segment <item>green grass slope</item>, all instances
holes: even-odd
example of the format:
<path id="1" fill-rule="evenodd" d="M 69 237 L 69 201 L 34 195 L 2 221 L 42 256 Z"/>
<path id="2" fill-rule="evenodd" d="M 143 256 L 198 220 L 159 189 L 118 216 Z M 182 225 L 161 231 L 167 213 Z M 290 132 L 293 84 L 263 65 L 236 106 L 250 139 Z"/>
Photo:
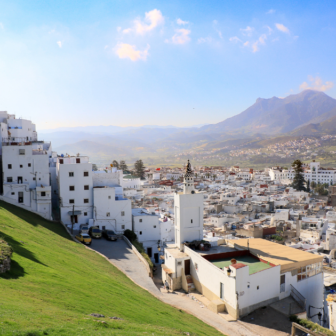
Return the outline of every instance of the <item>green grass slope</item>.
<path id="1" fill-rule="evenodd" d="M 192 335 L 223 335 L 217 331 L 191 315 L 163 303 L 144 290 L 137 286 L 122 273 L 101 256 L 72 241 L 61 224 L 50 222 L 17 207 L 0 201 L 0 236 L 12 246 L 14 251 L 11 271 L 0 275 L 0 335 L 143 335 L 183 335 L 188 332 Z M 92 313 L 104 314 L 106 318 L 95 318 L 88 315 Z M 124 320 L 110 320 L 109 316 L 117 316 Z"/>

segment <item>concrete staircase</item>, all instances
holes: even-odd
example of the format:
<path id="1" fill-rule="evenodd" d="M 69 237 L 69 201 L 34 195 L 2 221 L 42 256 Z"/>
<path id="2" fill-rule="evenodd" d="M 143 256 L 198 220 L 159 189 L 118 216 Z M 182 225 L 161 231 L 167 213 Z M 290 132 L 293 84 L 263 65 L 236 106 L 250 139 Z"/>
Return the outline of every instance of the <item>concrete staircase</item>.
<path id="1" fill-rule="evenodd" d="M 194 289 L 196 289 L 192 279 L 191 275 L 186 275 L 186 278 L 188 286 L 188 293 L 190 293 L 191 292 L 196 290 Z"/>

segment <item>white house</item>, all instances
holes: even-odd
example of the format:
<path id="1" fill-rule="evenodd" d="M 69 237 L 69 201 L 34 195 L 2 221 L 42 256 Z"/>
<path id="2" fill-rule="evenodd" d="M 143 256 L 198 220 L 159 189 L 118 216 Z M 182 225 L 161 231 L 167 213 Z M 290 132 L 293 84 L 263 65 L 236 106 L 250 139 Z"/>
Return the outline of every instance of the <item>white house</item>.
<path id="1" fill-rule="evenodd" d="M 58 182 L 59 196 L 59 203 L 60 219 L 64 224 L 69 225 L 74 224 L 74 229 L 79 228 L 80 224 L 89 224 L 89 219 L 93 219 L 93 194 L 92 189 L 93 185 L 92 176 L 92 164 L 87 156 L 69 156 L 67 157 L 57 157 L 56 168 L 56 174 Z"/>
<path id="2" fill-rule="evenodd" d="M 154 213 L 156 212 L 149 212 L 142 208 L 137 208 L 132 210 L 132 229 L 136 234 L 139 242 L 142 243 L 144 248 L 148 255 L 154 263 L 159 263 L 159 252 L 158 248 L 162 248 L 160 243 L 161 239 L 161 232 L 159 220 L 159 216 Z"/>
<path id="3" fill-rule="evenodd" d="M 114 231 L 117 233 L 123 233 L 127 229 L 132 230 L 132 219 L 131 200 L 126 199 L 122 196 L 116 194 L 116 190 L 121 187 L 117 185 L 117 187 L 93 187 L 93 198 L 94 206 L 93 217 L 93 221 L 92 225 L 99 226 L 100 229 L 109 229 Z"/>
<path id="4" fill-rule="evenodd" d="M 1 198 L 5 201 L 22 207 L 28 210 L 35 212 L 48 219 L 52 219 L 51 195 L 51 191 L 49 171 L 49 157 L 51 154 L 51 144 L 40 141 L 26 141 L 24 142 L 2 142 L 3 194 Z"/>

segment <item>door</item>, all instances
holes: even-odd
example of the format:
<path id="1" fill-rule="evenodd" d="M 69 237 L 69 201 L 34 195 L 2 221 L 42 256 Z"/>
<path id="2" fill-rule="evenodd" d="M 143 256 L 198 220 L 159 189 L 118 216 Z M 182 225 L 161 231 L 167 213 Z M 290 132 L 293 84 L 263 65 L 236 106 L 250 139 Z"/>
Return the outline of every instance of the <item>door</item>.
<path id="1" fill-rule="evenodd" d="M 152 248 L 150 247 L 147 248 L 147 253 L 150 258 L 152 258 Z"/>
<path id="2" fill-rule="evenodd" d="M 280 293 L 285 292 L 285 274 L 284 274 L 280 276 Z"/>
<path id="3" fill-rule="evenodd" d="M 18 192 L 18 203 L 23 203 L 24 201 L 23 192 Z"/>
<path id="4" fill-rule="evenodd" d="M 220 299 L 224 300 L 224 284 L 222 283 L 220 283 Z"/>
<path id="5" fill-rule="evenodd" d="M 18 184 L 22 184 L 23 180 L 24 179 L 20 176 L 18 176 Z"/>
<path id="6" fill-rule="evenodd" d="M 185 260 L 184 264 L 185 268 L 185 275 L 190 275 L 190 258 L 189 260 Z"/>
<path id="7" fill-rule="evenodd" d="M 156 265 L 158 262 L 159 264 L 159 254 L 158 253 L 154 253 L 154 257 Z"/>
<path id="8" fill-rule="evenodd" d="M 69 216 L 71 217 L 71 223 L 78 223 L 78 219 L 77 215 L 73 215 Z"/>

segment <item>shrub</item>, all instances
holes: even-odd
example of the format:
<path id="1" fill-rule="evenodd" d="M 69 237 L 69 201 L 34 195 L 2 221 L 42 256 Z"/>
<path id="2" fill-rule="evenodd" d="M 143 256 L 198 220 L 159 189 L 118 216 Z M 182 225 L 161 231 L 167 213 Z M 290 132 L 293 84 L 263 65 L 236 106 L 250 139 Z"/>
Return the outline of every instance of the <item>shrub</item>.
<path id="1" fill-rule="evenodd" d="M 328 329 L 322 327 L 316 323 L 313 322 L 305 319 L 301 319 L 299 318 L 295 315 L 291 315 L 290 317 L 290 321 L 299 324 L 304 327 L 308 329 L 316 332 L 320 332 L 324 335 L 329 336 L 333 336 L 336 334 Z"/>
<path id="2" fill-rule="evenodd" d="M 129 239 L 130 242 L 132 242 L 136 240 L 137 240 L 137 236 L 134 232 L 134 231 L 128 229 L 124 231 L 124 236 Z"/>
<path id="3" fill-rule="evenodd" d="M 3 261 L 4 260 L 8 258 L 6 257 L 11 257 L 13 251 L 10 245 L 5 241 L 0 239 L 0 265 Z"/>

